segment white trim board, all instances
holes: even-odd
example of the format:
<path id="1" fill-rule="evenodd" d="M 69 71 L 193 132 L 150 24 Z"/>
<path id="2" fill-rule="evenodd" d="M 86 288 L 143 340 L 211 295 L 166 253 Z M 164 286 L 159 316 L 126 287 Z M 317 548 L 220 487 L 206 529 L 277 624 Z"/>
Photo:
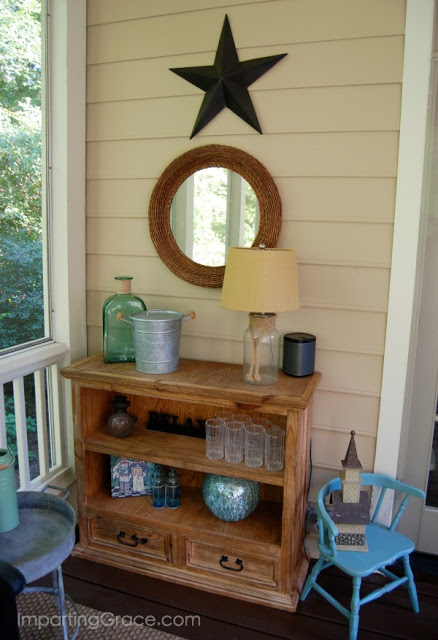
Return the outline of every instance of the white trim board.
<path id="1" fill-rule="evenodd" d="M 413 361 L 415 349 L 421 270 L 422 250 L 422 194 L 429 83 L 433 33 L 434 0 L 407 0 L 403 82 L 397 188 L 390 290 L 381 400 L 376 448 L 375 471 L 402 478 L 406 453 L 406 444 L 412 384 Z"/>

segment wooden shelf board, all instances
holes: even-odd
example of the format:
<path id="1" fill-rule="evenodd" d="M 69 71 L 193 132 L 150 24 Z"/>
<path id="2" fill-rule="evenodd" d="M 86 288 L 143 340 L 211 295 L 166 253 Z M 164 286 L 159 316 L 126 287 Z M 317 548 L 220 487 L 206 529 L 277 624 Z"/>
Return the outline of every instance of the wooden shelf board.
<path id="1" fill-rule="evenodd" d="M 309 376 L 299 377 L 289 376 L 280 371 L 278 383 L 266 386 L 249 385 L 242 380 L 242 365 L 185 359 L 180 359 L 177 371 L 166 374 L 147 374 L 137 371 L 134 362 L 106 364 L 101 353 L 64 368 L 61 372 L 64 377 L 81 382 L 86 378 L 88 386 L 121 392 L 125 389 L 154 397 L 170 397 L 174 399 L 195 398 L 205 398 L 210 401 L 217 396 L 222 402 L 231 401 L 239 405 L 255 408 L 263 404 L 266 409 L 271 405 L 277 409 L 304 410 L 321 377 L 317 372 Z"/>
<path id="2" fill-rule="evenodd" d="M 264 552 L 280 552 L 281 538 L 281 521 L 282 505 L 274 502 L 261 501 L 255 511 L 245 519 L 237 522 L 226 522 L 219 519 L 210 512 L 204 503 L 201 490 L 193 487 L 182 486 L 181 505 L 178 509 L 153 509 L 150 496 L 144 496 L 124 498 L 111 498 L 103 488 L 87 498 L 86 512 L 90 515 L 96 515 L 105 516 L 115 520 L 119 518 L 123 521 L 129 519 L 144 526 L 156 527 L 160 529 L 165 528 L 173 532 L 177 530 L 191 537 L 199 535 L 214 533 L 217 538 L 229 538 L 234 544 L 240 540 L 253 542 L 264 546 L 268 544 Z"/>
<path id="3" fill-rule="evenodd" d="M 85 438 L 85 449 L 94 452 L 145 460 L 179 468 L 253 480 L 266 484 L 284 486 L 284 472 L 267 471 L 264 467 L 256 468 L 247 467 L 244 462 L 235 464 L 228 463 L 224 460 L 209 460 L 205 454 L 205 440 L 198 438 L 165 433 L 146 429 L 144 424 L 136 424 L 130 435 L 125 438 L 117 438 L 110 434 L 106 428 L 100 428 Z"/>

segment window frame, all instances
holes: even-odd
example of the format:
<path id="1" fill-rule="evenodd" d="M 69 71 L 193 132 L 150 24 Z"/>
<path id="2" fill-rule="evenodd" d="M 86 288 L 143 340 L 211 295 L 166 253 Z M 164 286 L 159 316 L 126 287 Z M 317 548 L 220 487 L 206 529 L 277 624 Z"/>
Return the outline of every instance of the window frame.
<path id="1" fill-rule="evenodd" d="M 51 264 L 49 313 L 52 317 L 52 337 L 42 343 L 33 343 L 20 349 L 0 356 L 0 384 L 17 379 L 23 375 L 56 363 L 57 368 L 84 357 L 87 350 L 86 331 L 85 226 L 85 144 L 86 82 L 86 0 L 48 0 L 48 34 L 50 42 L 50 61 L 48 67 L 48 81 L 50 100 L 49 140 L 50 144 L 48 180 L 50 188 L 50 223 L 47 229 L 49 239 L 47 243 L 48 259 Z M 74 452 L 71 383 L 59 377 L 59 369 L 50 392 L 56 405 L 57 425 L 62 452 L 62 464 L 57 472 L 56 485 L 67 487 L 74 478 Z"/>
<path id="2" fill-rule="evenodd" d="M 50 78 L 51 106 L 51 166 L 50 170 L 52 215 L 50 235 L 53 240 L 51 249 L 52 273 L 51 285 L 53 308 L 53 342 L 64 344 L 68 350 L 64 364 L 84 358 L 87 352 L 86 317 L 85 203 L 86 121 L 86 14 L 87 0 L 51 0 L 49 25 L 51 46 Z M 62 418 L 64 427 L 66 455 L 65 462 L 74 469 L 74 449 L 71 383 L 63 378 L 61 385 Z"/>
<path id="3" fill-rule="evenodd" d="M 68 347 L 72 361 L 86 354 L 85 261 L 85 121 L 86 99 L 86 0 L 51 0 L 49 25 L 52 50 L 50 68 L 51 112 L 51 161 L 50 172 L 52 209 L 50 234 L 52 239 L 51 255 L 52 267 L 51 287 L 53 299 L 53 338 L 55 342 L 62 342 Z"/>

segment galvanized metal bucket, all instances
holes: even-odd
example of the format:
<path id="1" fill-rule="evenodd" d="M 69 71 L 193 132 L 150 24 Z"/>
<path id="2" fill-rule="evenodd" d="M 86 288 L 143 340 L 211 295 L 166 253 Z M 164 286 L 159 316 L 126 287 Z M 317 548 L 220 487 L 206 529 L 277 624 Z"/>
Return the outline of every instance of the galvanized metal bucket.
<path id="1" fill-rule="evenodd" d="M 132 314 L 127 318 L 119 315 L 120 320 L 130 323 L 133 330 L 134 347 L 136 367 L 138 371 L 151 374 L 169 373 L 177 370 L 179 363 L 179 353 L 182 321 L 186 319 L 194 319 L 197 315 L 193 312 L 185 315 L 179 312 L 159 309 L 153 309 Z"/>
<path id="2" fill-rule="evenodd" d="M 17 527 L 19 523 L 19 516 L 15 477 L 15 471 L 14 467 L 15 459 L 12 453 L 6 449 L 0 449 L 0 533 L 7 532 Z"/>

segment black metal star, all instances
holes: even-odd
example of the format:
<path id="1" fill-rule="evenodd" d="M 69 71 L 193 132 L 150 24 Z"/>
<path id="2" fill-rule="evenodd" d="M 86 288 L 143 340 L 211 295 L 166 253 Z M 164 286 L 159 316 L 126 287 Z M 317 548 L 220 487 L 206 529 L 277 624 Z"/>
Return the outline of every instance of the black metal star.
<path id="1" fill-rule="evenodd" d="M 270 56 L 239 62 L 238 57 L 227 14 L 226 14 L 217 50 L 214 65 L 208 66 L 177 68 L 169 69 L 173 72 L 204 91 L 205 95 L 190 138 L 191 139 L 223 109 L 227 107 L 261 134 L 262 131 L 247 88 L 278 62 L 288 54 L 282 54 Z"/>

